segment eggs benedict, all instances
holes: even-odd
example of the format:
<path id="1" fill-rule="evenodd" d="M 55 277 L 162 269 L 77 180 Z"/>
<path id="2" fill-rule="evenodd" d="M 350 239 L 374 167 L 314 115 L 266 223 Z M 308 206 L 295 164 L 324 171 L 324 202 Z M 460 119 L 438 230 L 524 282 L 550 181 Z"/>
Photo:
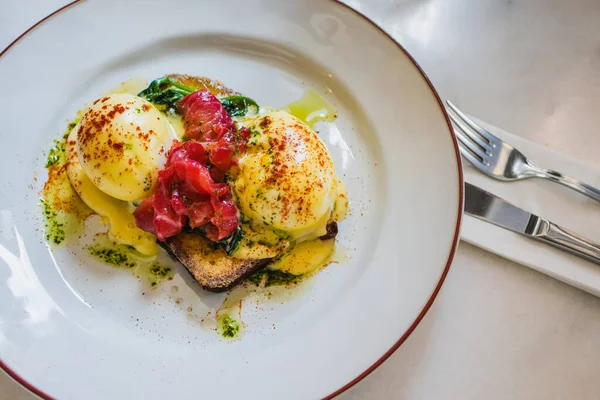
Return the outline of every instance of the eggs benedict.
<path id="1" fill-rule="evenodd" d="M 345 218 L 348 207 L 346 188 L 337 175 L 334 163 L 325 144 L 311 126 L 323 112 L 292 114 L 295 107 L 280 109 L 261 107 L 253 100 L 236 93 L 209 79 L 178 75 L 169 75 L 154 81 L 138 94 L 119 93 L 100 97 L 81 113 L 81 118 L 66 137 L 66 173 L 73 189 L 84 203 L 107 222 L 109 237 L 118 244 L 130 246 L 143 255 L 156 255 L 160 245 L 184 265 L 202 286 L 211 291 L 224 291 L 252 274 L 273 272 L 270 278 L 250 280 L 256 284 L 268 285 L 272 282 L 294 282 L 327 263 L 333 252 L 339 222 Z M 319 99 L 319 110 L 323 109 L 324 99 Z"/>

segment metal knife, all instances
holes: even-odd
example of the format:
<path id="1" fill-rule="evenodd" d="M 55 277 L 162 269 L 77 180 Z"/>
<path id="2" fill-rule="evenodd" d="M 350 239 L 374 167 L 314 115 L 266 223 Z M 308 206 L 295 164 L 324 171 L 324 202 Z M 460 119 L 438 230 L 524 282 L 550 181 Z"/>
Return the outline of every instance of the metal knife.
<path id="1" fill-rule="evenodd" d="M 499 197 L 469 183 L 465 183 L 465 213 L 482 220 L 546 243 L 596 263 L 600 264 L 600 245 L 555 224 L 534 214 L 530 213 L 511 204 Z"/>

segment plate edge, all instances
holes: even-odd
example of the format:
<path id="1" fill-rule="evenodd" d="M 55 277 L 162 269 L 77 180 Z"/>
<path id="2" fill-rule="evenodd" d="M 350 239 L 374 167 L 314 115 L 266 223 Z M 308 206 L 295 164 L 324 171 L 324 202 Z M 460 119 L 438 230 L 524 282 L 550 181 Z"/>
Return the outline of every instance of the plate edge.
<path id="1" fill-rule="evenodd" d="M 371 19 L 355 9 L 339 0 L 330 0 L 354 13 L 359 17 L 365 20 L 396 45 L 400 51 L 404 53 L 417 69 L 432 92 L 446 121 L 453 145 L 457 162 L 459 191 L 459 197 L 456 224 L 453 240 L 444 269 L 436 286 L 424 307 L 415 320 L 397 342 L 373 364 L 362 373 L 351 381 L 336 391 L 323 398 L 323 400 L 330 400 L 343 393 L 355 385 L 375 370 L 395 352 L 406 340 L 414 331 L 431 307 L 439 292 L 447 276 L 455 256 L 459 241 L 464 207 L 464 180 L 462 162 L 456 137 L 453 133 L 453 129 L 451 123 L 440 96 L 431 81 L 422 68 L 408 51 L 404 47 L 382 28 Z"/>

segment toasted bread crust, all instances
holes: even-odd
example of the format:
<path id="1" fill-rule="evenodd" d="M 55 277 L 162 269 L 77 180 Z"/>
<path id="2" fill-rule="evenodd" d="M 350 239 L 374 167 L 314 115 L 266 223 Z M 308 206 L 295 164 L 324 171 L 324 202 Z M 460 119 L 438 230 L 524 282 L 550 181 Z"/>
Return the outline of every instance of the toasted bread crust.
<path id="1" fill-rule="evenodd" d="M 169 239 L 166 243 L 158 242 L 169 254 L 183 265 L 197 282 L 205 289 L 214 292 L 222 292 L 241 282 L 246 276 L 268 265 L 272 259 L 242 260 L 229 256 L 222 248 L 197 233 L 185 231 Z M 333 239 L 338 234 L 337 222 L 330 222 L 327 227 L 327 234 L 318 239 L 324 240 Z"/>
<path id="2" fill-rule="evenodd" d="M 241 260 L 228 256 L 222 248 L 197 233 L 183 232 L 160 244 L 176 259 L 181 262 L 200 285 L 207 290 L 215 292 L 225 291 L 238 283 L 247 275 L 267 265 L 272 259 L 252 260 Z"/>
<path id="3" fill-rule="evenodd" d="M 199 77 L 182 74 L 169 74 L 168 77 L 182 84 L 192 88 L 196 90 L 200 90 L 205 88 L 209 90 L 212 94 L 218 97 L 222 97 L 236 95 L 240 94 L 228 88 L 220 81 L 211 79 L 207 77 Z"/>
<path id="4" fill-rule="evenodd" d="M 327 224 L 326 229 L 327 233 L 319 238 L 319 239 L 324 240 L 333 239 L 337 236 L 338 232 L 338 226 L 337 222 L 333 221 L 331 221 Z"/>

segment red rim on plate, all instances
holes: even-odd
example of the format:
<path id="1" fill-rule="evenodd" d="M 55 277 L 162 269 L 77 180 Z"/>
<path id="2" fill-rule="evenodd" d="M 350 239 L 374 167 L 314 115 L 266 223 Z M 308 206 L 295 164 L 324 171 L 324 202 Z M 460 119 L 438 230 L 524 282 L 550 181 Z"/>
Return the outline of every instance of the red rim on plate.
<path id="1" fill-rule="evenodd" d="M 448 126 L 457 160 L 459 180 L 459 206 L 457 212 L 457 220 L 452 245 L 443 271 L 435 288 L 427 302 L 415 320 L 407 330 L 389 350 L 380 357 L 377 361 L 358 376 L 334 392 L 323 398 L 327 400 L 332 399 L 358 383 L 378 367 L 396 351 L 413 332 L 429 310 L 438 294 L 444 282 L 454 258 L 460 236 L 460 229 L 462 217 L 464 198 L 464 180 L 462 168 L 462 163 L 456 138 L 452 133 L 453 129 L 440 97 L 430 80 L 421 67 L 406 49 L 372 20 L 351 7 L 337 0 L 332 0 L 367 21 L 383 35 L 393 42 L 409 59 L 420 73 L 434 95 Z M 55 399 L 28 382 L 0 359 L 0 367 L 11 377 L 37 396 L 47 400 Z M 50 18 L 84 0 L 75 0 L 62 7 L 40 20 L 24 32 L 0 52 L 0 57 L 7 53 L 9 49 L 30 32 Z"/>

